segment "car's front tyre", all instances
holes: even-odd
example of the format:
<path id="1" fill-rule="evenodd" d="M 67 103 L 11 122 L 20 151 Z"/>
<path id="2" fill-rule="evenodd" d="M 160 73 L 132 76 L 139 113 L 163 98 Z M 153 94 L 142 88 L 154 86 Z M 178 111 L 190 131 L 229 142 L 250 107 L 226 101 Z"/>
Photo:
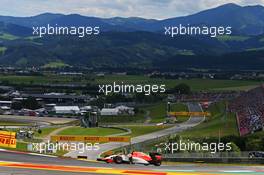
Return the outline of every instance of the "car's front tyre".
<path id="1" fill-rule="evenodd" d="M 116 156 L 115 158 L 114 156 L 114 161 L 116 164 L 120 164 L 124 162 L 123 161 L 122 157 L 118 156 Z"/>

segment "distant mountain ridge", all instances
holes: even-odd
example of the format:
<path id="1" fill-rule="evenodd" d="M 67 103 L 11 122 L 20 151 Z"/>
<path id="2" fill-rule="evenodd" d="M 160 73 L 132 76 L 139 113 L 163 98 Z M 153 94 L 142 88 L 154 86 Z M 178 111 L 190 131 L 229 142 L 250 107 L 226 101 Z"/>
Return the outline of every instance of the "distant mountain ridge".
<path id="1" fill-rule="evenodd" d="M 83 26 L 87 25 L 100 26 L 103 30 L 108 31 L 147 31 L 154 32 L 163 31 L 164 26 L 173 26 L 181 24 L 186 25 L 188 24 L 193 25 L 198 25 L 202 24 L 212 26 L 229 26 L 233 27 L 235 33 L 245 35 L 258 35 L 264 33 L 264 7 L 260 5 L 252 6 L 244 6 L 244 7 L 234 4 L 230 3 L 218 7 L 202 11 L 195 14 L 190 15 L 186 16 L 167 19 L 163 20 L 147 19 L 135 17 L 127 18 L 118 17 L 110 18 L 102 18 L 82 16 L 77 14 L 72 14 L 68 15 L 58 14 L 46 13 L 31 17 L 20 17 L 0 16 L 0 21 L 7 23 L 10 23 L 27 27 L 31 28 L 33 26 L 41 26 L 49 24 L 54 25 L 56 24 L 66 26 L 74 25 L 77 26 Z"/>
<path id="2" fill-rule="evenodd" d="M 135 17 L 127 18 L 118 17 L 105 19 L 106 18 L 88 17 L 75 14 L 68 15 L 47 13 L 31 17 L 16 17 L 0 16 L 0 65 L 16 66 L 20 67 L 35 66 L 44 66 L 50 63 L 56 62 L 62 64 L 73 66 L 81 66 L 105 68 L 140 68 L 144 69 L 151 68 L 171 69 L 178 68 L 227 68 L 259 69 L 263 69 L 264 65 L 264 35 L 263 31 L 264 21 L 264 7 L 260 6 L 250 6 L 242 7 L 235 4 L 227 4 L 222 6 L 197 13 L 192 15 L 162 20 L 148 19 Z M 199 35 L 195 36 L 185 35 L 173 38 L 164 36 L 163 31 L 164 26 L 174 26 L 179 24 L 188 24 L 197 25 L 220 26 L 230 25 L 233 27 L 234 35 L 228 36 L 218 36 L 214 38 Z M 47 24 L 53 25 L 70 26 L 99 26 L 103 29 L 100 35 L 81 38 L 74 36 L 46 36 L 42 38 L 32 37 L 32 26 L 47 26 Z"/>

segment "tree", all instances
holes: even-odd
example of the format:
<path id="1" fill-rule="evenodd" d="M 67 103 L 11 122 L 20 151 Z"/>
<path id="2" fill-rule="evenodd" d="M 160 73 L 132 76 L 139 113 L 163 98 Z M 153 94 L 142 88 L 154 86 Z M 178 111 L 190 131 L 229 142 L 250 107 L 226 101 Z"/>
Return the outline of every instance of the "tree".
<path id="1" fill-rule="evenodd" d="M 241 150 L 240 149 L 234 142 L 231 142 L 231 145 L 230 145 L 232 149 L 230 150 L 233 152 L 240 153 Z"/>
<path id="2" fill-rule="evenodd" d="M 258 139 L 253 138 L 251 139 L 249 139 L 246 144 L 246 149 L 249 151 L 260 151 L 261 150 L 263 146 L 261 145 L 262 141 L 263 140 L 256 138 Z"/>
<path id="3" fill-rule="evenodd" d="M 37 132 L 39 133 L 37 134 L 39 134 L 43 133 L 42 132 L 41 128 L 40 130 L 39 128 Z"/>
<path id="4" fill-rule="evenodd" d="M 12 102 L 11 108 L 15 110 L 21 110 L 22 108 L 22 104 L 19 102 L 14 102 L 13 104 Z"/>
<path id="5" fill-rule="evenodd" d="M 35 98 L 31 97 L 27 98 L 27 99 L 22 101 L 22 107 L 25 108 L 34 110 L 40 108 L 40 106 Z"/>
<path id="6" fill-rule="evenodd" d="M 232 153 L 236 156 L 240 156 L 241 151 L 239 147 L 233 142 L 232 141 L 230 147 L 231 145 L 231 151 L 229 152 L 234 152 Z"/>
<path id="7" fill-rule="evenodd" d="M 178 94 L 190 94 L 191 93 L 191 89 L 189 85 L 182 83 L 180 84 L 179 84 L 172 89 L 172 92 Z"/>

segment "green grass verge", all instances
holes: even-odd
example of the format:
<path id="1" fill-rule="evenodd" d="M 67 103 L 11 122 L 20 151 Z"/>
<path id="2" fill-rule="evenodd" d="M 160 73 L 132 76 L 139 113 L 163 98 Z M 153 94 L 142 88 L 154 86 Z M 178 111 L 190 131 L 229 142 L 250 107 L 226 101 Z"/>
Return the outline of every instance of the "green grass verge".
<path id="1" fill-rule="evenodd" d="M 237 128 L 236 119 L 234 115 L 232 114 L 228 114 L 226 120 L 224 116 L 225 112 L 225 102 L 220 102 L 209 107 L 208 111 L 212 112 L 212 117 L 205 122 L 189 130 L 187 130 L 177 134 L 178 135 L 182 137 L 182 139 L 188 139 L 192 140 L 192 139 L 213 138 L 211 137 L 217 138 L 219 135 L 219 130 L 220 132 L 220 137 L 232 135 L 237 136 L 239 135 L 238 132 Z M 167 142 L 166 138 L 165 140 L 159 141 L 158 140 L 143 146 L 142 148 L 139 148 L 143 151 L 154 151 L 155 149 L 155 145 L 160 143 L 163 142 Z"/>
<path id="2" fill-rule="evenodd" d="M 87 128 L 77 127 L 73 127 L 64 130 L 58 133 L 58 135 L 80 135 L 85 136 L 83 135 L 96 136 L 105 136 L 109 135 L 118 134 L 124 132 L 124 131 L 119 129 L 105 128 Z"/>
<path id="3" fill-rule="evenodd" d="M 146 109 L 144 110 L 149 111 L 149 115 L 151 118 L 151 123 L 160 123 L 165 121 L 166 117 L 166 113 L 167 109 L 165 108 L 167 108 L 166 103 L 159 103 L 152 106 L 144 108 Z"/>
<path id="4" fill-rule="evenodd" d="M 48 135 L 52 132 L 60 128 L 58 127 L 54 127 L 50 128 L 45 128 L 41 129 L 41 133 L 36 132 L 34 135 L 36 137 L 40 138 L 44 137 Z"/>
<path id="5" fill-rule="evenodd" d="M 143 112 L 141 112 L 133 116 L 123 115 L 125 116 L 101 116 L 100 119 L 100 123 L 109 123 L 107 124 L 112 123 L 141 123 L 145 121 L 145 113 Z"/>
<path id="6" fill-rule="evenodd" d="M 23 142 L 17 142 L 16 148 L 10 148 L 4 147 L 0 147 L 1 149 L 12 150 L 21 151 L 25 151 L 23 152 L 27 151 L 27 143 Z"/>
<path id="7" fill-rule="evenodd" d="M 16 151 L 29 152 L 27 149 L 27 147 L 28 143 L 22 142 L 17 142 L 17 144 L 16 148 L 12 148 L 0 147 L 1 149 L 12 150 Z M 61 156 L 62 156 L 68 152 L 69 151 L 61 150 L 60 151 L 56 151 L 58 152 L 52 155 Z"/>
<path id="8" fill-rule="evenodd" d="M 171 111 L 174 112 L 188 112 L 189 110 L 188 111 L 188 106 L 186 104 L 180 103 L 175 103 L 177 104 L 172 104 L 171 107 Z M 177 116 L 176 118 L 178 123 L 184 122 L 188 120 L 190 117 L 188 116 Z"/>
<path id="9" fill-rule="evenodd" d="M 165 121 L 166 120 L 167 110 L 167 104 L 165 103 L 159 103 L 152 106 L 144 108 L 144 110 L 149 111 L 149 115 L 151 118 L 151 122 L 154 123 L 160 123 Z M 182 103 L 171 104 L 171 111 L 175 112 L 184 111 L 188 111 L 188 106 Z M 179 116 L 177 119 L 178 122 L 183 122 L 189 119 L 189 117 L 187 116 Z"/>
<path id="10" fill-rule="evenodd" d="M 203 123 L 191 129 L 192 130 L 185 131 L 179 134 L 183 137 L 191 138 L 196 137 L 218 137 L 220 133 L 221 138 L 222 136 L 233 135 L 237 136 L 239 135 L 237 127 L 236 118 L 234 114 L 229 113 L 225 114 L 225 104 L 226 103 L 222 102 L 213 105 L 209 107 L 208 111 L 210 111 L 212 115 L 212 117 L 207 119 L 206 122 Z"/>
<path id="11" fill-rule="evenodd" d="M 142 126 L 128 125 L 123 125 L 118 127 L 126 128 L 130 129 L 132 133 L 133 134 L 129 134 L 128 136 L 135 137 L 142 135 L 143 135 L 159 131 L 170 127 L 171 126 L 148 126 L 140 125 Z"/>
<path id="12" fill-rule="evenodd" d="M 26 126 L 31 125 L 27 123 L 23 123 L 11 122 L 1 122 L 0 120 L 0 126 Z"/>

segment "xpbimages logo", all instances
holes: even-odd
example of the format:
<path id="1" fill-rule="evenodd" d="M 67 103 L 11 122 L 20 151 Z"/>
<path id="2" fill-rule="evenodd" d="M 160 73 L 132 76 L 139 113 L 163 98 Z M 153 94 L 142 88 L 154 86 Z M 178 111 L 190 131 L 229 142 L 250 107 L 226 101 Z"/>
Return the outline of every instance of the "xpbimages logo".
<path id="1" fill-rule="evenodd" d="M 82 38 L 86 36 L 95 35 L 99 35 L 100 33 L 100 27 L 98 26 L 77 26 L 79 27 L 73 26 L 59 26 L 56 24 L 53 26 L 49 24 L 46 25 L 48 26 L 36 26 L 32 28 L 33 30 L 33 35 L 36 36 L 42 37 L 48 35 L 68 35 L 77 36 L 80 38 Z"/>
<path id="2" fill-rule="evenodd" d="M 209 36 L 213 38 L 218 36 L 219 35 L 231 35 L 232 33 L 232 27 L 230 26 L 225 27 L 223 26 L 192 26 L 189 24 L 185 26 L 181 24 L 177 26 L 166 26 L 164 27 L 165 31 L 165 35 L 173 38 L 173 37 L 181 35 L 204 35 Z"/>
<path id="3" fill-rule="evenodd" d="M 143 85 L 137 84 L 139 85 L 129 84 L 124 84 L 122 81 L 121 84 L 117 84 L 115 81 L 113 84 L 99 85 L 99 93 L 103 93 L 106 95 L 108 95 L 112 93 L 122 93 L 120 94 L 129 93 L 143 93 L 148 96 L 149 95 L 150 95 L 153 93 L 165 93 L 166 91 L 166 85 Z"/>
<path id="4" fill-rule="evenodd" d="M 79 142 L 73 143 L 75 142 L 65 143 L 54 143 L 49 141 L 45 143 L 44 142 L 38 143 L 33 143 L 28 146 L 29 147 L 30 147 L 29 151 L 38 152 L 42 154 L 43 153 L 55 153 L 58 151 L 78 151 L 78 153 L 84 153 L 88 151 L 96 151 L 100 149 L 99 144 L 100 143 L 83 143 Z"/>
<path id="5" fill-rule="evenodd" d="M 215 154 L 218 150 L 219 152 L 224 151 L 230 151 L 232 150 L 231 143 L 220 143 L 222 142 L 216 143 L 200 143 L 194 142 L 189 140 L 185 141 L 180 140 L 179 142 L 169 143 L 163 143 L 164 147 L 164 151 L 171 154 L 182 151 L 188 151 L 193 152 L 191 151 L 198 152 L 203 151 L 213 153 L 211 154 Z"/>

